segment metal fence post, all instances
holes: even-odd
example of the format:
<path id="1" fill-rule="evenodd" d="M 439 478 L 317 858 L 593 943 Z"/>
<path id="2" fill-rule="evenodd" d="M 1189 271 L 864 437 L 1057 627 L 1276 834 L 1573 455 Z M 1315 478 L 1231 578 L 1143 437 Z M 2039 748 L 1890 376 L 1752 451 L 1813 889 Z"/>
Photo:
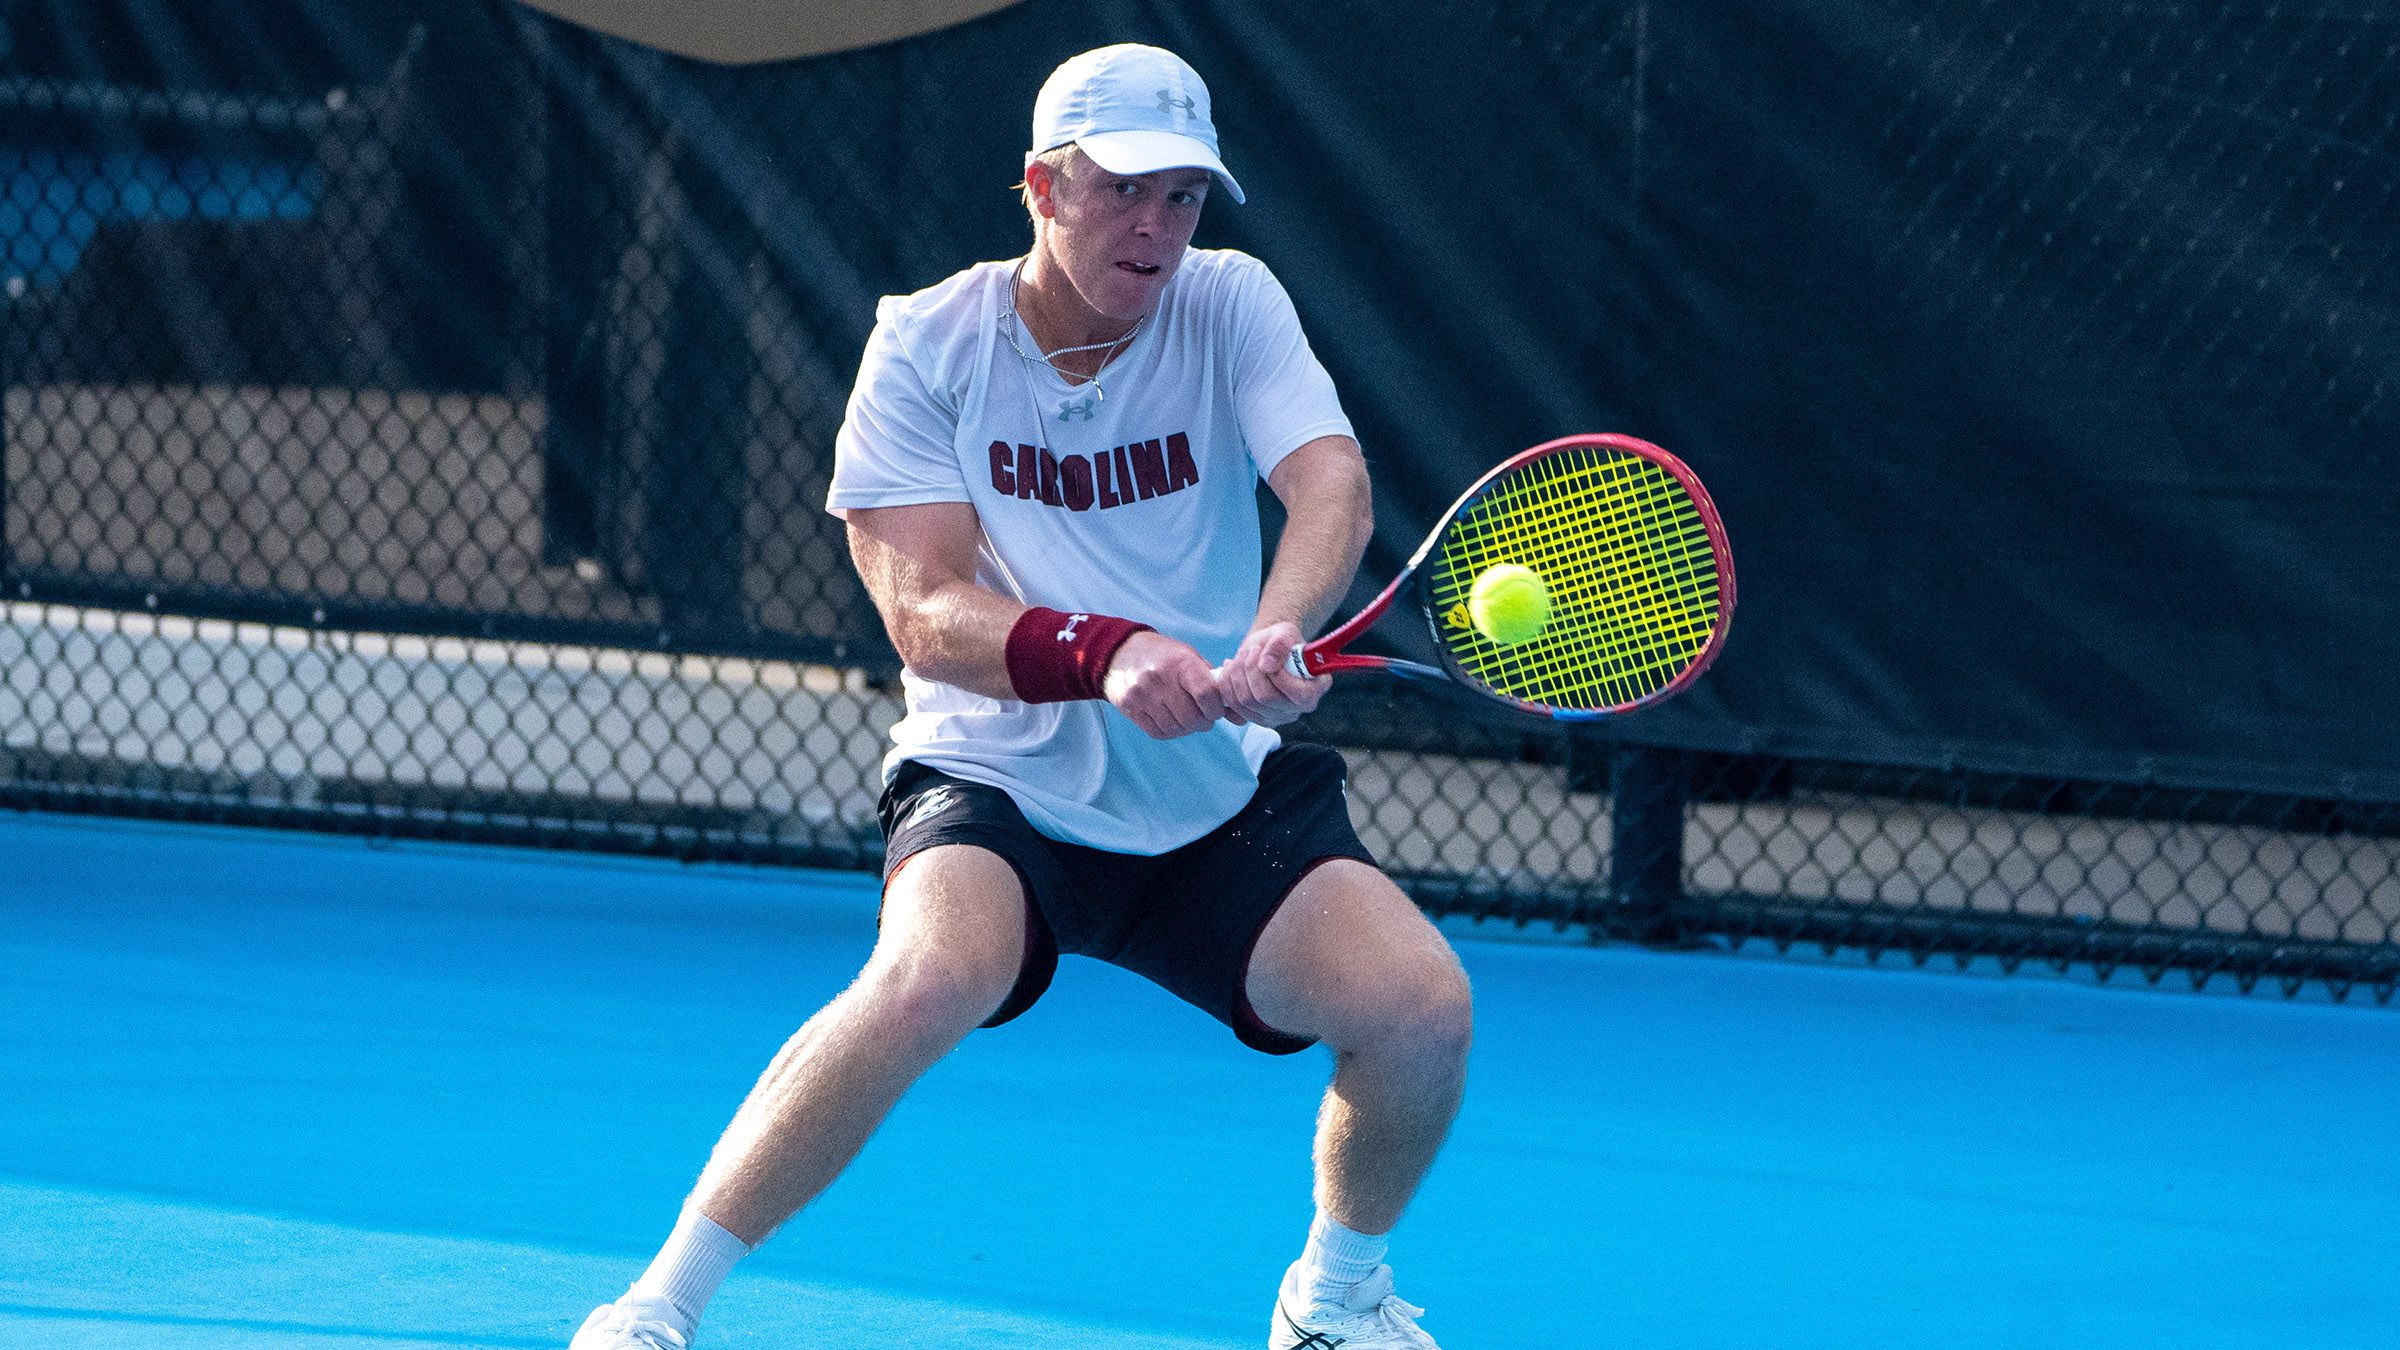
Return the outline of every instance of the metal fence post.
<path id="1" fill-rule="evenodd" d="M 1610 760 L 1612 838 L 1606 927 L 1612 935 L 1645 942 L 1676 941 L 1675 911 L 1682 897 L 1683 838 L 1689 785 L 1688 755 L 1679 749 L 1621 744 L 1614 748 Z"/>
<path id="2" fill-rule="evenodd" d="M 677 136 L 672 153 L 684 199 L 675 243 L 680 255 L 662 323 L 658 432 L 643 476 L 645 577 L 660 603 L 660 621 L 678 646 L 700 646 L 737 637 L 744 632 L 745 598 L 743 591 L 745 458 L 750 427 L 748 398 L 754 366 L 748 335 L 750 294 L 748 265 L 757 252 L 755 236 L 719 162 L 705 147 Z"/>
<path id="3" fill-rule="evenodd" d="M 608 475 L 607 455 L 604 279 L 609 262 L 604 244 L 614 203 L 601 179 L 603 158 L 594 144 L 592 122 L 600 116 L 601 100 L 587 36 L 561 26 L 543 34 L 547 101 L 542 128 L 545 369 L 546 412 L 542 443 L 542 562 L 551 566 L 615 567 L 617 559 L 603 561 L 602 508 Z"/>

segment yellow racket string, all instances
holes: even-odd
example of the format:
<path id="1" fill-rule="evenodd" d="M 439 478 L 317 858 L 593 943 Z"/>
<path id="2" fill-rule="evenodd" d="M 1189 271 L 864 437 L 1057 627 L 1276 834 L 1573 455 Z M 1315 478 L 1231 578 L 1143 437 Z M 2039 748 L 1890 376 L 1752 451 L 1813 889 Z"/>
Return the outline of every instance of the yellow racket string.
<path id="1" fill-rule="evenodd" d="M 1580 711 L 1626 706 L 1663 689 L 1704 652 L 1719 622 L 1718 567 L 1698 505 L 1670 471 L 1637 455 L 1578 445 L 1534 461 L 1504 476 L 1455 521 L 1439 542 L 1429 582 L 1440 629 L 1459 668 L 1496 691 L 1527 702 Z M 1502 647 L 1480 636 L 1466 617 L 1465 603 L 1476 576 L 1501 562 L 1522 565 L 1542 575 L 1551 595 L 1551 619 L 1541 635 L 1523 644 Z"/>

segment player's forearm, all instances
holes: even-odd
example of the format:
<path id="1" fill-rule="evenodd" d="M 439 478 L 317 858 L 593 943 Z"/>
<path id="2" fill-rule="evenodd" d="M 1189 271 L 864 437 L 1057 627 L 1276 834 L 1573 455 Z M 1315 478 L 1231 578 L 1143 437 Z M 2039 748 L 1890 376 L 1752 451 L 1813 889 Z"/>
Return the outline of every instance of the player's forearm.
<path id="1" fill-rule="evenodd" d="M 1326 438 L 1303 447 L 1279 467 L 1269 481 L 1286 507 L 1287 520 L 1262 592 L 1255 629 L 1282 621 L 1296 624 L 1304 636 L 1313 635 L 1345 596 L 1373 531 L 1371 488 L 1367 472 L 1355 443 L 1345 438 Z"/>
<path id="2" fill-rule="evenodd" d="M 998 699 L 1014 698 L 1006 667 L 1006 638 L 1025 606 L 976 583 L 974 575 L 980 529 L 970 507 L 952 502 L 927 505 L 853 510 L 848 514 L 850 549 L 858 572 L 904 665 L 916 675 Z"/>
<path id="3" fill-rule="evenodd" d="M 885 618 L 904 664 L 917 675 L 991 698 L 1016 699 L 1005 660 L 1008 635 L 1027 607 L 971 582 L 950 582 L 915 594 Z"/>

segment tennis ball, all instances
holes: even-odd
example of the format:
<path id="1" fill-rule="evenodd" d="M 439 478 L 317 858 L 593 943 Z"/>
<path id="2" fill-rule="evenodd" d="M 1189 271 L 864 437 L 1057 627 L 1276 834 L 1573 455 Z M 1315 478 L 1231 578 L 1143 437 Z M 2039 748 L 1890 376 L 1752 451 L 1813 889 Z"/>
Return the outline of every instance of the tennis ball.
<path id="1" fill-rule="evenodd" d="M 1551 608 L 1549 589 L 1538 572 L 1516 564 L 1495 564 L 1479 574 L 1472 585 L 1468 603 L 1469 615 L 1474 628 L 1487 639 L 1501 645 L 1520 645 L 1539 636 L 1550 620 Z"/>

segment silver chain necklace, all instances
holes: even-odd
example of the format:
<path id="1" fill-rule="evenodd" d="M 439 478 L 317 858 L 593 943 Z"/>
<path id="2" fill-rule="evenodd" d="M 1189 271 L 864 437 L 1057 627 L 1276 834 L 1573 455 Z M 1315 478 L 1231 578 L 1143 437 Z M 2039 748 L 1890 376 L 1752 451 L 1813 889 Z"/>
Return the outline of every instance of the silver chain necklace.
<path id="1" fill-rule="evenodd" d="M 1026 259 L 1020 259 L 1012 276 L 1008 313 L 1005 317 L 1004 333 L 1012 349 L 1024 364 L 1030 381 L 1030 368 L 1037 361 L 1065 379 L 1072 381 L 1076 375 L 1057 366 L 1056 357 L 1092 350 L 1107 349 L 1093 375 L 1084 378 L 1091 388 L 1096 402 L 1105 402 L 1105 391 L 1099 377 L 1123 346 L 1129 344 L 1145 325 L 1148 315 L 1147 310 L 1125 334 L 1111 341 L 1062 348 L 1048 353 L 1028 354 L 1018 340 L 1018 331 L 1023 325 L 1017 308 L 1017 296 Z"/>

